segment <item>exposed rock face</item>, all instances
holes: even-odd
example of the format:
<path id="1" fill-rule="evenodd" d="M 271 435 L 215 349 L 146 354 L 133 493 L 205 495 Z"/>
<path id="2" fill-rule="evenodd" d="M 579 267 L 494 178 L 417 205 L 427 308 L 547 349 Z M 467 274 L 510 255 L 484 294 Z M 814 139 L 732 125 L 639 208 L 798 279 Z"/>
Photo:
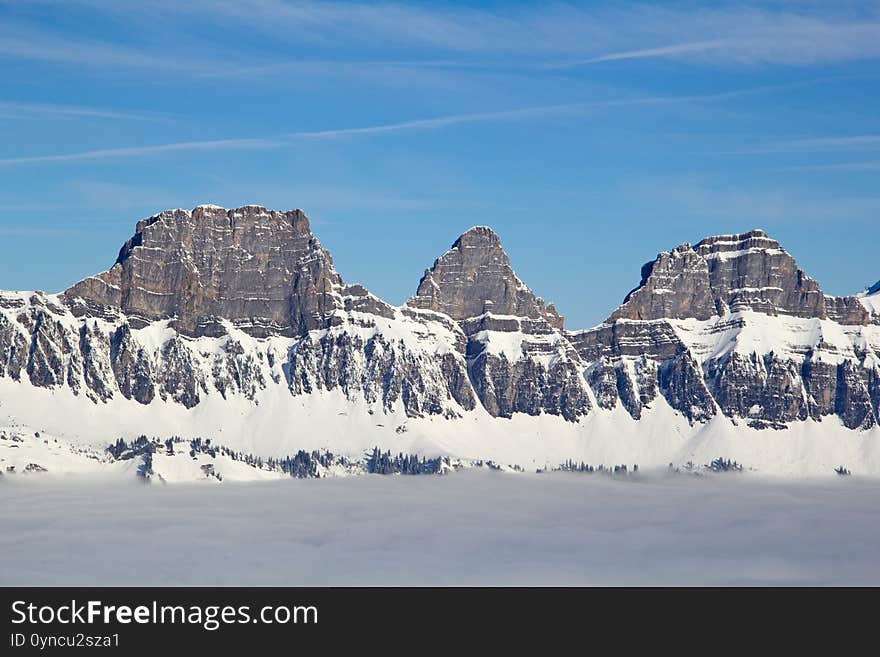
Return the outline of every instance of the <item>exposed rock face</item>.
<path id="1" fill-rule="evenodd" d="M 211 370 L 214 385 L 218 392 L 225 398 L 229 395 L 240 394 L 250 400 L 254 400 L 258 392 L 266 387 L 266 379 L 261 365 L 264 358 L 263 352 L 249 353 L 238 340 L 230 338 L 223 347 L 221 352 L 216 354 Z"/>
<path id="2" fill-rule="evenodd" d="M 343 284 L 328 254 L 310 231 L 308 219 L 301 211 L 277 212 L 256 206 L 227 210 L 213 206 L 199 206 L 191 212 L 180 210 L 167 211 L 138 223 L 134 236 L 122 247 L 115 265 L 108 271 L 86 279 L 66 290 L 65 296 L 76 314 L 95 314 L 102 316 L 117 309 L 127 315 L 135 327 L 153 321 L 173 318 L 175 328 L 185 336 L 219 335 L 219 319 L 226 319 L 252 336 L 292 335 L 328 325 L 334 310 L 340 306 L 339 291 Z"/>
<path id="3" fill-rule="evenodd" d="M 433 267 L 425 272 L 415 296 L 407 303 L 413 307 L 441 312 L 457 320 L 464 320 L 488 313 L 547 321 L 553 328 L 562 329 L 563 320 L 552 305 L 548 307 L 515 275 L 497 234 L 488 227 L 475 227 L 462 234 L 445 254 L 435 261 Z"/>
<path id="4" fill-rule="evenodd" d="M 712 418 L 716 413 L 715 404 L 703 381 L 699 366 L 688 351 L 664 363 L 658 368 L 659 380 L 659 386 L 663 395 L 671 407 L 680 412 L 692 422 L 703 422 Z"/>
<path id="5" fill-rule="evenodd" d="M 734 352 L 726 358 L 707 362 L 705 374 L 721 409 L 727 416 L 744 417 L 769 423 L 775 426 L 793 421 L 806 419 L 808 412 L 808 401 L 803 394 L 801 368 L 793 361 L 780 359 L 772 353 L 761 356 L 755 352 L 747 355 Z"/>
<path id="6" fill-rule="evenodd" d="M 711 287 L 708 262 L 693 250 L 689 244 L 683 244 L 672 251 L 659 254 L 656 260 L 642 266 L 642 280 L 638 288 L 629 293 L 624 302 L 611 316 L 611 320 L 624 318 L 639 320 L 691 317 L 707 319 L 719 313 L 720 308 L 716 306 L 716 298 Z"/>
<path id="7" fill-rule="evenodd" d="M 644 356 L 634 359 L 629 359 L 619 362 L 615 367 L 617 379 L 617 390 L 620 401 L 634 419 L 641 419 L 643 409 L 649 408 L 652 403 L 658 395 L 658 382 L 657 363 Z"/>
<path id="8" fill-rule="evenodd" d="M 552 304 L 548 306 L 515 275 L 497 234 L 487 227 L 474 227 L 463 234 L 424 274 L 415 296 L 407 302 L 408 307 L 442 313 L 455 321 L 467 338 L 467 371 L 476 394 L 484 408 L 493 416 L 509 418 L 515 413 L 560 415 L 572 421 L 588 413 L 591 406 L 582 375 L 583 365 L 579 356 L 562 332 L 563 318 L 559 316 Z"/>
<path id="9" fill-rule="evenodd" d="M 9 320 L 4 316 L 0 314 L 0 376 L 8 376 L 16 380 L 20 380 L 21 372 L 25 366 L 28 353 L 28 339 L 20 324 Z"/>
<path id="10" fill-rule="evenodd" d="M 255 405 L 280 393 L 302 402 L 311 394 L 356 402 L 372 414 L 456 418 L 481 409 L 495 417 L 552 415 L 577 423 L 592 413 L 616 413 L 626 421 L 650 422 L 657 407 L 673 411 L 696 426 L 724 415 L 736 424 L 780 429 L 801 421 L 838 422 L 852 430 L 870 429 L 880 418 L 880 319 L 878 290 L 855 297 L 827 297 L 778 243 L 761 231 L 709 238 L 662 253 L 642 269 L 642 281 L 602 325 L 585 331 L 564 331 L 562 318 L 516 276 L 495 232 L 481 226 L 467 231 L 425 272 L 415 296 L 402 307 L 391 306 L 359 285 L 346 285 L 300 211 L 277 212 L 254 206 L 230 210 L 204 205 L 192 211 L 167 211 L 140 222 L 112 269 L 75 285 L 61 295 L 0 293 L 0 381 L 72 393 L 95 405 L 111 401 L 196 408 L 209 397 L 242 398 Z"/>
<path id="11" fill-rule="evenodd" d="M 126 399 L 134 399 L 143 404 L 149 404 L 156 394 L 153 371 L 153 362 L 145 348 L 135 342 L 129 324 L 123 324 L 112 333 L 110 339 L 110 358 L 113 371 L 119 391 Z"/>
<path id="12" fill-rule="evenodd" d="M 83 377 L 88 396 L 95 401 L 106 401 L 112 398 L 114 393 L 111 383 L 113 375 L 112 366 L 110 358 L 110 345 L 108 337 L 99 330 L 96 323 L 86 321 L 81 325 L 79 347 L 83 360 Z"/>
<path id="13" fill-rule="evenodd" d="M 397 403 L 402 403 L 407 415 L 413 417 L 450 413 L 448 402 L 451 398 L 467 411 L 475 408 L 475 400 L 470 387 L 466 385 L 467 373 L 463 360 L 449 353 L 438 358 L 390 341 L 380 333 L 374 333 L 365 339 L 360 334 L 342 330 L 334 330 L 314 338 L 308 336 L 291 347 L 289 355 L 288 385 L 293 394 L 309 394 L 317 390 L 341 390 L 349 399 L 361 396 L 370 404 L 376 404 L 384 410 L 391 411 Z"/>
<path id="14" fill-rule="evenodd" d="M 659 254 L 656 260 L 643 266 L 641 284 L 628 295 L 623 304 L 611 316 L 611 320 L 623 318 L 642 320 L 666 318 L 677 319 L 694 318 L 702 320 L 731 311 L 747 309 L 772 315 L 780 314 L 808 318 L 829 318 L 844 324 L 868 324 L 869 315 L 855 297 L 837 298 L 824 296 L 817 283 L 798 268 L 795 261 L 779 244 L 759 229 L 747 233 L 706 238 L 693 247 L 685 243 L 671 251 Z"/>

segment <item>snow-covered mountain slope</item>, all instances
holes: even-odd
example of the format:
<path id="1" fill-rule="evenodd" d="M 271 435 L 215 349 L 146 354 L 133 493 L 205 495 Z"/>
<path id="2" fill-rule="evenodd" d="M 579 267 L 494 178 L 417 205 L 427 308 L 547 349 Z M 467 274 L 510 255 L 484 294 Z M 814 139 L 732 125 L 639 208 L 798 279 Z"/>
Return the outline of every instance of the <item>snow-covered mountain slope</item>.
<path id="1" fill-rule="evenodd" d="M 858 295 L 859 300 L 869 313 L 880 317 L 880 281 L 879 281 L 862 293 Z"/>
<path id="2" fill-rule="evenodd" d="M 496 233 L 482 226 L 467 231 L 426 271 L 413 298 L 398 308 L 343 280 L 300 211 L 280 213 L 253 205 L 233 210 L 203 205 L 192 211 L 172 210 L 141 221 L 110 271 L 86 279 L 60 294 L 0 292 L 0 423 L 23 435 L 52 435 L 75 459 L 101 451 L 118 437 L 211 438 L 227 448 L 262 457 L 281 458 L 301 450 L 326 450 L 356 459 L 374 447 L 430 457 L 444 455 L 541 468 L 571 459 L 596 464 L 638 463 L 642 468 L 729 457 L 763 472 L 828 474 L 839 464 L 859 473 L 880 474 L 877 421 L 880 403 L 880 319 L 862 297 L 831 298 L 800 270 L 781 246 L 761 231 L 710 238 L 663 253 L 642 269 L 642 282 L 603 325 L 584 331 L 565 331 L 562 317 L 517 277 Z M 228 466 L 231 478 L 251 476 L 237 464 Z M 0 444 L 9 460 L 23 447 Z M 47 453 L 59 470 L 75 469 Z M 34 442 L 37 451 L 56 443 Z M 202 472 L 188 463 L 182 473 Z"/>

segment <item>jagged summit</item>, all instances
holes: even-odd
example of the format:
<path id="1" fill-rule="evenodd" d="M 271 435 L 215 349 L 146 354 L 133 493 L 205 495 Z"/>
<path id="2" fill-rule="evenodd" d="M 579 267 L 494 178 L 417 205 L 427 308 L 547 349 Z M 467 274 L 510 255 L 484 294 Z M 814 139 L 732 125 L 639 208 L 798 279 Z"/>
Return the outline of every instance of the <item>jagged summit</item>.
<path id="1" fill-rule="evenodd" d="M 772 244 L 771 248 L 779 248 L 779 243 L 775 240 L 769 237 L 765 230 L 757 228 L 744 233 L 734 234 L 725 234 L 705 237 L 695 245 L 695 249 L 702 246 L 721 245 L 731 246 L 751 241 L 765 241 Z"/>
<path id="2" fill-rule="evenodd" d="M 501 248 L 501 243 L 500 236 L 490 227 L 481 225 L 472 227 L 463 233 L 453 244 L 452 248 L 472 248 L 482 245 Z"/>
<path id="3" fill-rule="evenodd" d="M 771 315 L 789 315 L 804 317 L 830 318 L 845 324 L 866 324 L 870 318 L 854 297 L 829 297 L 822 292 L 818 283 L 799 269 L 793 257 L 763 230 L 756 229 L 740 234 L 722 235 L 704 238 L 694 246 L 685 243 L 668 252 L 661 252 L 655 260 L 642 266 L 642 279 L 638 287 L 629 293 L 620 307 L 613 312 L 609 320 L 624 319 L 648 320 L 666 318 L 678 319 L 693 318 L 703 320 L 741 309 L 749 309 Z"/>
<path id="4" fill-rule="evenodd" d="M 463 233 L 446 253 L 436 260 L 431 268 L 425 271 L 415 295 L 406 304 L 412 307 L 442 312 L 459 321 L 481 316 L 487 313 L 548 321 L 554 328 L 562 328 L 563 321 L 552 304 L 548 306 L 527 287 L 515 274 L 497 233 L 487 226 L 475 226 Z"/>
<path id="5" fill-rule="evenodd" d="M 203 205 L 191 210 L 168 210 L 138 222 L 134 236 L 124 244 L 112 269 L 84 280 L 69 288 L 63 295 L 75 313 L 102 316 L 122 311 L 137 324 L 172 318 L 178 331 L 191 336 L 216 334 L 221 319 L 229 320 L 253 335 L 294 334 L 325 325 L 339 304 L 338 292 L 343 284 L 330 256 L 310 230 L 308 218 L 301 210 L 279 212 L 253 205 L 232 209 Z"/>

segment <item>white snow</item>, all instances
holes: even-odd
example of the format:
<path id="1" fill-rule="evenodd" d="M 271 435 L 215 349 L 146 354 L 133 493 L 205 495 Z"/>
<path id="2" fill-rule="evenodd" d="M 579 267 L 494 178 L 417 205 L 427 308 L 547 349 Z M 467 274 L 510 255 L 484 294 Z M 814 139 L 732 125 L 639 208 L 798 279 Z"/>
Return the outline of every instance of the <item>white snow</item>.
<path id="1" fill-rule="evenodd" d="M 787 316 L 773 316 L 745 309 L 703 321 L 693 319 L 661 321 L 672 325 L 679 337 L 701 361 L 710 358 L 720 358 L 733 351 L 744 355 L 773 353 L 781 357 L 806 354 L 811 349 L 815 351 L 814 358 L 827 362 L 838 363 L 845 358 L 856 359 L 854 346 L 880 351 L 880 326 L 844 326 L 831 321 L 814 318 L 802 318 Z"/>
<path id="2" fill-rule="evenodd" d="M 118 397 L 105 404 L 86 403 L 65 389 L 51 390 L 19 385 L 0 378 L 0 424 L 29 438 L 36 431 L 74 446 L 86 446 L 99 453 L 118 437 L 131 439 L 143 434 L 153 437 L 212 438 L 215 444 L 265 457 L 291 455 L 298 450 L 324 449 L 357 459 L 372 447 L 432 457 L 447 455 L 467 460 L 490 459 L 500 463 L 519 465 L 528 470 L 558 465 L 568 459 L 599 465 L 636 464 L 644 468 L 709 462 L 716 457 L 733 458 L 758 473 L 788 476 L 820 475 L 832 477 L 835 466 L 844 465 L 857 475 L 880 475 L 880 427 L 859 433 L 845 428 L 836 416 L 792 423 L 788 429 L 779 431 L 753 429 L 720 415 L 707 423 L 692 426 L 661 399 L 656 399 L 637 422 L 621 406 L 609 411 L 595 410 L 580 422 L 570 423 L 556 416 L 516 414 L 512 419 L 493 418 L 481 408 L 454 420 L 439 417 L 407 418 L 401 407 L 387 415 L 370 411 L 367 402 L 347 400 L 339 391 L 317 392 L 307 396 L 291 396 L 284 386 L 268 386 L 255 405 L 240 396 L 211 395 L 189 412 L 179 404 L 157 400 L 149 407 Z M 39 454 L 41 440 L 28 455 L 0 440 L 0 464 L 16 464 L 19 470 L 30 461 L 59 472 L 83 472 L 79 464 L 49 462 Z"/>
<path id="3" fill-rule="evenodd" d="M 870 313 L 880 315 L 880 292 L 876 292 L 873 294 L 860 296 L 859 299 L 862 304 Z"/>
<path id="4" fill-rule="evenodd" d="M 784 250 L 780 248 L 751 247 L 752 248 L 730 251 L 720 251 L 701 254 L 706 259 L 716 259 L 724 261 L 741 257 L 745 255 L 753 254 L 780 255 L 786 254 Z"/>

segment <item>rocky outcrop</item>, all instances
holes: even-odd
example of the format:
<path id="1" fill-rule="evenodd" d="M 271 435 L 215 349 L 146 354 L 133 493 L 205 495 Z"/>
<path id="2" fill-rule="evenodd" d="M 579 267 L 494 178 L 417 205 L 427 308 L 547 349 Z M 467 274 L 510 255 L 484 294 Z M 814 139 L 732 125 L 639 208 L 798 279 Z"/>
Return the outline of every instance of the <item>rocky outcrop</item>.
<path id="1" fill-rule="evenodd" d="M 130 328 L 128 324 L 123 324 L 110 335 L 110 359 L 117 386 L 121 394 L 128 399 L 133 399 L 143 404 L 148 404 L 154 399 L 156 392 L 156 384 L 154 380 L 154 368 L 153 361 L 146 349 L 135 341 Z"/>
<path id="2" fill-rule="evenodd" d="M 509 418 L 515 413 L 559 415 L 573 421 L 587 414 L 591 406 L 582 375 L 584 364 L 562 331 L 563 319 L 554 308 L 532 292 L 515 274 L 498 235 L 487 227 L 474 227 L 460 236 L 446 253 L 436 260 L 420 281 L 416 295 L 406 303 L 411 308 L 441 313 L 454 321 L 466 336 L 467 372 L 476 395 L 483 407 L 493 416 Z"/>
<path id="3" fill-rule="evenodd" d="M 110 344 L 109 337 L 100 330 L 95 322 L 84 321 L 80 328 L 80 335 L 79 348 L 83 361 L 83 378 L 87 394 L 94 401 L 107 401 L 114 396 L 113 373 L 110 355 Z"/>
<path id="4" fill-rule="evenodd" d="M 4 315 L 0 315 L 0 377 L 8 376 L 15 380 L 20 380 L 22 371 L 26 364 L 29 339 L 19 323 L 7 319 Z"/>
<path id="5" fill-rule="evenodd" d="M 365 339 L 359 333 L 337 328 L 319 336 L 309 336 L 295 343 L 289 350 L 287 373 L 289 390 L 296 395 L 310 394 L 320 390 L 339 390 L 349 399 L 363 398 L 368 404 L 376 404 L 380 410 L 392 412 L 399 402 L 409 417 L 452 413 L 449 402 L 453 401 L 466 411 L 475 408 L 475 398 L 467 382 L 466 366 L 463 358 L 452 353 L 432 357 L 422 351 L 409 348 L 403 343 L 390 340 L 377 331 Z"/>
<path id="6" fill-rule="evenodd" d="M 642 268 L 642 280 L 612 315 L 611 320 L 624 318 L 640 320 L 693 318 L 704 320 L 733 311 L 747 309 L 771 315 L 789 315 L 806 318 L 832 319 L 841 323 L 863 325 L 869 323 L 869 315 L 855 297 L 837 298 L 824 295 L 816 282 L 799 269 L 794 259 L 774 240 L 761 230 L 754 230 L 746 233 L 705 238 L 693 247 L 686 243 L 660 255 Z"/>
<path id="7" fill-rule="evenodd" d="M 240 394 L 250 400 L 255 400 L 259 391 L 266 388 L 267 384 L 262 365 L 265 358 L 263 351 L 252 353 L 246 350 L 239 341 L 229 338 L 220 350 L 216 353 L 211 370 L 214 387 L 225 398 L 229 395 Z"/>
<path id="8" fill-rule="evenodd" d="M 747 355 L 733 352 L 723 358 L 709 361 L 705 366 L 705 377 L 720 408 L 726 415 L 777 426 L 797 420 L 806 420 L 808 413 L 808 400 L 804 397 L 801 369 L 794 361 L 781 359 L 772 353 L 761 355 L 755 352 Z"/>
<path id="9" fill-rule="evenodd" d="M 489 228 L 479 226 L 470 229 L 459 237 L 446 253 L 436 260 L 432 268 L 426 271 L 418 286 L 416 294 L 408 303 L 411 307 L 432 310 L 446 314 L 456 320 L 466 320 L 486 313 L 545 321 L 554 328 L 562 329 L 563 321 L 552 304 L 548 306 L 519 279 L 511 268 L 509 258 L 503 249 L 498 235 Z"/>
<path id="10" fill-rule="evenodd" d="M 649 320 L 668 318 L 694 317 L 698 319 L 707 319 L 721 312 L 710 283 L 709 265 L 705 258 L 693 250 L 689 244 L 684 244 L 669 252 L 663 252 L 652 262 L 642 266 L 642 280 L 639 286 L 628 294 L 621 306 L 612 313 L 610 320 L 622 319 Z"/>
<path id="11" fill-rule="evenodd" d="M 716 413 L 715 404 L 703 381 L 699 365 L 687 351 L 675 358 L 665 362 L 658 369 L 658 381 L 661 392 L 671 407 L 682 414 L 691 422 L 704 422 L 712 418 Z"/>
<path id="12" fill-rule="evenodd" d="M 210 206 L 199 206 L 191 212 L 183 210 L 167 211 L 137 223 L 135 235 L 124 244 L 112 269 L 77 283 L 65 292 L 64 297 L 76 315 L 110 317 L 121 311 L 135 328 L 153 321 L 171 319 L 176 330 L 185 336 L 222 335 L 221 320 L 227 320 L 251 336 L 294 335 L 328 325 L 340 303 L 342 283 L 329 255 L 312 234 L 307 217 L 301 211 L 277 212 L 253 205 L 231 210 Z"/>

